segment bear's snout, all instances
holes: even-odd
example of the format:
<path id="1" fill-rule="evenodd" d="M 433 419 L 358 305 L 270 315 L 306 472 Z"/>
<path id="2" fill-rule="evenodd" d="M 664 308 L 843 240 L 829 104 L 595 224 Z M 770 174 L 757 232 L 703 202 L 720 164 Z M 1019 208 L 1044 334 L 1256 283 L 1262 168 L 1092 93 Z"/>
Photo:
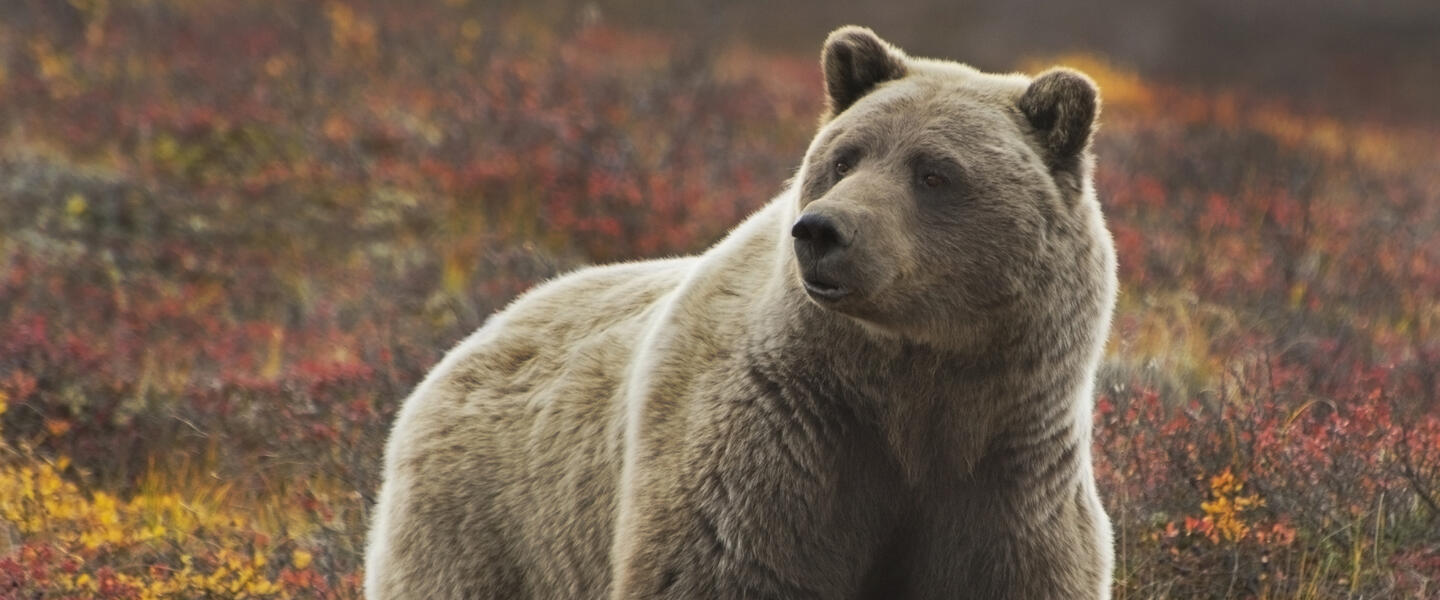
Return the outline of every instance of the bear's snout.
<path id="1" fill-rule="evenodd" d="M 803 246 L 818 259 L 838 248 L 842 248 L 849 245 L 849 238 L 841 232 L 833 219 L 823 214 L 808 213 L 802 215 L 795 223 L 791 230 L 792 235 L 796 240 L 797 248 Z"/>
<path id="2" fill-rule="evenodd" d="M 818 212 L 809 212 L 802 215 L 792 226 L 791 233 L 794 239 L 796 257 L 799 263 L 804 287 L 809 294 L 819 300 L 835 301 L 849 295 L 853 290 L 853 277 L 848 250 L 853 241 L 853 233 L 843 222 L 834 215 Z"/>

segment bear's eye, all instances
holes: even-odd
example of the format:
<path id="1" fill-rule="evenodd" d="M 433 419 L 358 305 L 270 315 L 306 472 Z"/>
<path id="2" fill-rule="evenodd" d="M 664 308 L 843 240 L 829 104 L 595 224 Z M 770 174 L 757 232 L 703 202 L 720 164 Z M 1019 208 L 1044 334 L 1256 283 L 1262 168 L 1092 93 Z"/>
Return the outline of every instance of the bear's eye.
<path id="1" fill-rule="evenodd" d="M 853 168 L 849 161 L 845 159 L 835 161 L 833 169 L 837 175 L 843 177 L 849 173 Z"/>
<path id="2" fill-rule="evenodd" d="M 941 187 L 947 183 L 945 177 L 935 173 L 928 173 L 922 176 L 922 183 L 928 188 L 932 189 Z"/>

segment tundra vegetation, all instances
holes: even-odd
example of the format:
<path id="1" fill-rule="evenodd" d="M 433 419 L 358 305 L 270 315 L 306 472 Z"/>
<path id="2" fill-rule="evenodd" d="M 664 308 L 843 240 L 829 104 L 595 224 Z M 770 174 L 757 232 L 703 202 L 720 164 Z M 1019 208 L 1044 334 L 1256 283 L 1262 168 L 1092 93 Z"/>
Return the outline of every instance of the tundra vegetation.
<path id="1" fill-rule="evenodd" d="M 27 2 L 0 21 L 0 538 L 0 596 L 23 598 L 355 598 L 381 446 L 398 403 L 444 351 L 534 282 L 587 263 L 699 251 L 771 197 L 797 164 L 823 107 L 817 59 L 599 24 L 555 26 L 542 18 L 454 0 L 420 6 L 374 1 L 261 3 L 208 0 Z M 1067 63 L 1095 77 L 1105 99 L 1096 183 L 1119 253 L 1122 290 L 1095 406 L 1097 479 L 1117 534 L 1116 598 L 1201 597 L 1271 598 L 1426 597 L 1440 594 L 1440 180 L 1436 124 L 1340 118 L 1246 90 L 1185 87 L 1142 79 L 1093 55 L 1018 61 L 1020 70 Z"/>

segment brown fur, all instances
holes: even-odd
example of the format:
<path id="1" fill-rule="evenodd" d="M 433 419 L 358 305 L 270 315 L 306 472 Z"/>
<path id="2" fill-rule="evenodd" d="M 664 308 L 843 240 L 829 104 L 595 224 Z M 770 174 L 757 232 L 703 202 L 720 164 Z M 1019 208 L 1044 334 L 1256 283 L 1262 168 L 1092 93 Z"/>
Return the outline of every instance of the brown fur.
<path id="1" fill-rule="evenodd" d="M 1091 388 L 1115 296 L 1114 255 L 1091 185 L 1088 143 L 1098 107 L 1093 83 L 1067 70 L 1040 77 L 984 74 L 961 64 L 907 57 L 863 28 L 832 33 L 822 58 L 831 108 L 792 185 L 702 256 L 588 269 L 553 281 L 522 297 L 448 355 L 405 403 L 387 449 L 384 481 L 367 559 L 367 596 L 374 598 L 1107 598 L 1112 560 L 1110 529 L 1095 489 L 1089 455 Z M 835 248 L 822 253 L 794 227 L 800 217 L 827 224 Z"/>

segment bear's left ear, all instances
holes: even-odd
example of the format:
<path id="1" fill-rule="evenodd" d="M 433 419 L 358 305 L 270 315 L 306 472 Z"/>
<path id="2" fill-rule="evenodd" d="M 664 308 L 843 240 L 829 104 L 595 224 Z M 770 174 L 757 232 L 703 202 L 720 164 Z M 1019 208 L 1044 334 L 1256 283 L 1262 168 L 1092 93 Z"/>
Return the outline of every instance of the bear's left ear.
<path id="1" fill-rule="evenodd" d="M 1098 90 L 1093 81 L 1080 72 L 1063 68 L 1056 68 L 1045 72 L 1035 78 L 1018 102 L 1018 107 L 1035 130 L 1047 152 L 1046 160 L 1052 168 L 1062 168 L 1067 166 L 1088 147 L 1099 110 Z"/>
<path id="2" fill-rule="evenodd" d="M 828 36 L 822 51 L 822 64 L 827 95 L 827 113 L 822 123 L 838 115 L 881 83 L 903 77 L 907 72 L 904 61 L 905 55 L 877 36 L 867 28 L 852 25 L 837 29 Z"/>

